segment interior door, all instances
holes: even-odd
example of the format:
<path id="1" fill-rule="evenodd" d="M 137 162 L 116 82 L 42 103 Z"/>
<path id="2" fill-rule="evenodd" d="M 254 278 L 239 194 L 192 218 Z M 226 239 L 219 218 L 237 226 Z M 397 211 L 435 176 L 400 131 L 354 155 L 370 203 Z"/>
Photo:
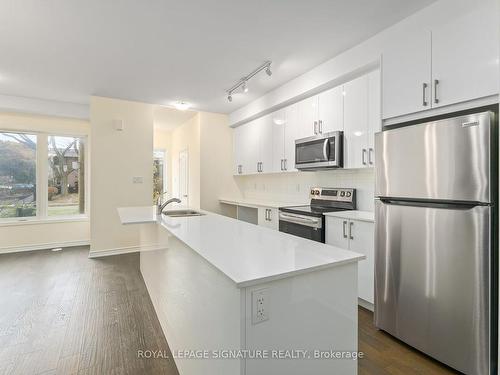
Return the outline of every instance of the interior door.
<path id="1" fill-rule="evenodd" d="M 375 211 L 376 222 L 375 279 L 375 325 L 442 362 L 464 373 L 489 374 L 490 300 L 490 242 L 491 208 L 487 206 L 464 207 L 460 206 L 420 206 L 416 204 L 391 204 L 376 200 Z"/>
<path id="2" fill-rule="evenodd" d="M 384 119 L 417 112 L 431 108 L 431 38 L 431 32 L 417 28 L 413 30 L 401 30 L 397 38 L 388 44 L 383 51 L 382 61 L 383 69 L 383 115 Z"/>
<path id="3" fill-rule="evenodd" d="M 368 134 L 368 79 L 366 75 L 344 84 L 345 97 L 344 95 L 344 168 L 362 168 L 368 166 Z"/>
<path id="4" fill-rule="evenodd" d="M 318 95 L 318 117 L 321 125 L 319 126 L 321 133 L 327 133 L 333 131 L 339 131 L 343 130 L 343 90 L 342 85 L 323 92 Z"/>
<path id="5" fill-rule="evenodd" d="M 189 187 L 189 162 L 188 149 L 179 152 L 179 193 L 182 206 L 189 206 L 189 195 L 188 191 Z"/>
<path id="6" fill-rule="evenodd" d="M 464 101 L 498 94 L 499 68 L 499 29 L 498 25 L 499 15 L 498 0 L 473 1 L 463 12 L 461 16 L 450 20 L 441 19 L 439 25 L 432 30 L 432 50 L 433 98 L 433 107 L 443 106 Z M 438 86 L 434 86 L 434 80 L 439 80 Z"/>

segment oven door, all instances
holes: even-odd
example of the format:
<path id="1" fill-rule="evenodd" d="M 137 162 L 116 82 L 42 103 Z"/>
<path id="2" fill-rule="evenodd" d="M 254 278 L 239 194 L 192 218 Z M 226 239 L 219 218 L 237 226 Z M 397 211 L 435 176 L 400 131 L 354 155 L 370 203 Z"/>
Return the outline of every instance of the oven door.
<path id="1" fill-rule="evenodd" d="M 338 131 L 317 136 L 295 140 L 295 167 L 300 170 L 311 169 L 342 167 L 342 132 Z"/>
<path id="2" fill-rule="evenodd" d="M 302 215 L 293 214 L 285 212 L 279 212 L 279 231 L 323 243 L 325 242 L 325 234 L 323 222 L 323 218 L 314 217 Z"/>

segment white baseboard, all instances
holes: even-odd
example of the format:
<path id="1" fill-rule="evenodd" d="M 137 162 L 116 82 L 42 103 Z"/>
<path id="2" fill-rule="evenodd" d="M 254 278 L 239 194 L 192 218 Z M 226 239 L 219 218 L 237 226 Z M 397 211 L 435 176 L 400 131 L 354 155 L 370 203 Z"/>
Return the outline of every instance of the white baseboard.
<path id="1" fill-rule="evenodd" d="M 373 312 L 374 312 L 374 304 L 371 303 L 360 298 L 358 298 L 358 305 L 364 308 Z"/>
<path id="2" fill-rule="evenodd" d="M 56 248 L 63 248 L 77 246 L 86 246 L 90 244 L 90 240 L 80 240 L 78 241 L 70 241 L 49 243 L 45 243 L 29 245 L 11 246 L 4 247 L 0 247 L 0 254 L 10 253 L 31 251 L 40 250 L 46 250 Z"/>
<path id="3" fill-rule="evenodd" d="M 141 245 L 125 247 L 116 248 L 100 250 L 91 250 L 89 253 L 89 258 L 97 258 L 116 255 L 131 253 L 145 251 L 151 251 L 165 249 L 166 246 L 162 246 L 158 244 L 152 244 L 150 245 Z"/>

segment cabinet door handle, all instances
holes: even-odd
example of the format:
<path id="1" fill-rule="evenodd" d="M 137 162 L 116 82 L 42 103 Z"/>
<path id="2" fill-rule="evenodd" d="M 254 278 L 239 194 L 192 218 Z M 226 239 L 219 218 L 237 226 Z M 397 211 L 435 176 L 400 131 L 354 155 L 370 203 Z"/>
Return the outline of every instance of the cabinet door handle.
<path id="1" fill-rule="evenodd" d="M 284 159 L 281 159 L 281 171 L 285 170 L 284 169 Z"/>
<path id="2" fill-rule="evenodd" d="M 355 223 L 351 221 L 349 224 L 349 239 L 353 240 L 354 238 L 352 234 L 352 228 L 354 224 Z"/>
<path id="3" fill-rule="evenodd" d="M 319 129 L 319 133 L 322 134 L 322 124 L 323 124 L 322 120 L 319 120 L 318 125 Z"/>
<path id="4" fill-rule="evenodd" d="M 268 220 L 271 221 L 272 221 L 271 216 L 271 209 L 269 209 L 268 212 Z"/>
<path id="5" fill-rule="evenodd" d="M 347 222 L 348 221 L 343 221 L 343 238 L 347 238 L 346 230 Z"/>
<path id="6" fill-rule="evenodd" d="M 284 169 L 286 172 L 287 168 L 287 159 L 284 159 Z"/>
<path id="7" fill-rule="evenodd" d="M 427 107 L 428 103 L 426 99 L 426 95 L 427 87 L 428 87 L 427 83 L 423 83 L 422 86 L 422 105 Z"/>
<path id="8" fill-rule="evenodd" d="M 366 161 L 366 157 L 367 151 L 366 149 L 362 149 L 362 163 L 363 165 L 367 165 Z"/>
<path id="9" fill-rule="evenodd" d="M 314 121 L 314 127 L 313 131 L 314 129 L 314 134 L 318 134 L 318 128 L 317 130 L 318 124 L 318 122 L 316 121 Z"/>
<path id="10" fill-rule="evenodd" d="M 372 156 L 374 151 L 373 148 L 369 148 L 368 155 L 368 160 L 369 164 L 373 165 L 373 161 Z"/>
<path id="11" fill-rule="evenodd" d="M 437 104 L 439 103 L 438 94 L 437 87 L 438 89 L 439 80 L 435 79 L 434 82 L 434 103 Z"/>

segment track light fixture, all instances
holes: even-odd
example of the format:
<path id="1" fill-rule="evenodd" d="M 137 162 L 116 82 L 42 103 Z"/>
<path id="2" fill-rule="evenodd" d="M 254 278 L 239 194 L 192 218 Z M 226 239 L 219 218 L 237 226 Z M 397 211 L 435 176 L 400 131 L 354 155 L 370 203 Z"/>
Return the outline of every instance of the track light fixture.
<path id="1" fill-rule="evenodd" d="M 268 76 L 272 75 L 271 67 L 272 61 L 267 61 L 249 74 L 241 79 L 234 85 L 230 89 L 226 90 L 227 94 L 227 100 L 232 103 L 232 95 L 235 90 L 241 87 L 243 93 L 247 93 L 248 89 L 247 82 L 257 74 L 264 70 Z"/>

